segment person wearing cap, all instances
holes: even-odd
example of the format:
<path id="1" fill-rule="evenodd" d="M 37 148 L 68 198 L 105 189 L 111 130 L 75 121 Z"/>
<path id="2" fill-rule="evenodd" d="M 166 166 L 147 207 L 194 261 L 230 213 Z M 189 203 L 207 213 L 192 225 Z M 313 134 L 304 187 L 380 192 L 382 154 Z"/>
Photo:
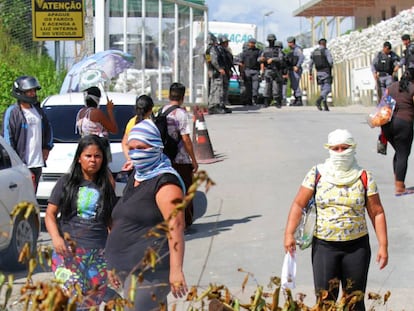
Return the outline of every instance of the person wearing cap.
<path id="1" fill-rule="evenodd" d="M 259 60 L 261 64 L 261 76 L 265 79 L 264 100 L 264 107 L 268 107 L 273 99 L 277 108 L 282 108 L 283 90 L 283 78 L 287 77 L 286 72 L 285 60 L 285 55 L 282 49 L 282 44 L 280 41 L 276 41 L 276 37 L 274 34 L 270 34 L 267 36 L 268 46 L 262 52 L 260 55 Z"/>
<path id="2" fill-rule="evenodd" d="M 316 102 L 316 105 L 319 110 L 323 110 L 321 104 L 323 103 L 325 111 L 329 111 L 327 101 L 327 97 L 330 92 L 331 94 L 332 74 L 333 59 L 330 51 L 326 48 L 327 40 L 324 38 L 322 38 L 318 41 L 319 45 L 311 54 L 309 68 L 309 74 L 311 81 L 313 78 L 313 66 L 315 66 L 317 73 L 317 83 L 320 87 L 320 95 Z"/>
<path id="3" fill-rule="evenodd" d="M 232 113 L 231 109 L 226 107 L 225 105 L 228 101 L 228 94 L 229 80 L 232 74 L 233 60 L 232 54 L 228 46 L 229 40 L 226 35 L 219 35 L 217 39 L 219 44 L 217 46 L 213 46 L 210 51 L 210 62 L 212 70 L 212 74 L 211 87 L 209 97 L 208 108 L 209 114 L 219 114 Z"/>
<path id="4" fill-rule="evenodd" d="M 351 133 L 345 129 L 338 129 L 329 133 L 328 141 L 325 146 L 329 153 L 329 157 L 322 163 L 312 167 L 306 175 L 291 205 L 284 236 L 284 250 L 294 256 L 296 249 L 296 242 L 294 234 L 302 215 L 302 209 L 306 207 L 309 200 L 313 197 L 316 204 L 316 226 L 312 241 L 312 263 L 315 293 L 318 297 L 325 290 L 328 294 L 327 300 L 337 301 L 339 292 L 339 286 L 332 286 L 332 281 L 336 280 L 340 283 L 343 293 L 348 294 L 358 291 L 365 293 L 371 254 L 371 250 L 366 219 L 366 213 L 374 228 L 378 242 L 378 250 L 375 258 L 381 270 L 388 264 L 388 246 L 387 229 L 385 213 L 379 196 L 377 184 L 371 172 L 360 167 L 355 157 L 356 149 L 356 143 Z M 355 306 L 353 310 L 365 310 L 364 300 L 362 296 Z"/>
<path id="5" fill-rule="evenodd" d="M 371 70 L 373 74 L 374 78 L 377 83 L 378 93 L 380 99 L 385 93 L 386 88 L 391 85 L 394 81 L 399 80 L 397 76 L 400 62 L 400 57 L 392 50 L 392 46 L 390 42 L 386 41 L 383 45 L 382 51 L 378 52 L 378 53 L 373 60 L 371 66 Z"/>
<path id="6" fill-rule="evenodd" d="M 405 48 L 402 55 L 400 62 L 400 67 L 404 69 L 405 70 L 408 68 L 414 68 L 414 45 L 411 41 L 410 36 L 409 34 L 403 34 L 401 38 L 403 44 Z"/>
<path id="7" fill-rule="evenodd" d="M 250 38 L 248 41 L 247 49 L 242 52 L 240 56 L 240 62 L 239 64 L 240 68 L 240 72 L 244 73 L 243 77 L 244 83 L 246 89 L 245 98 L 248 105 L 258 105 L 259 76 L 260 66 L 258 59 L 261 52 L 256 46 L 256 39 Z"/>
<path id="8" fill-rule="evenodd" d="M 302 73 L 302 65 L 304 61 L 304 57 L 302 49 L 299 45 L 296 44 L 296 39 L 293 37 L 288 37 L 287 42 L 290 49 L 290 53 L 287 53 L 286 57 L 288 64 L 289 72 L 288 72 L 292 90 L 294 95 L 295 99 L 293 103 L 290 104 L 293 106 L 303 106 L 302 99 L 302 92 L 300 86 L 300 81 Z"/>
<path id="9" fill-rule="evenodd" d="M 45 165 L 50 151 L 53 147 L 53 134 L 51 126 L 45 113 L 40 107 L 37 96 L 37 92 L 41 87 L 37 79 L 32 76 L 20 76 L 14 82 L 12 88 L 12 96 L 16 98 L 17 102 L 8 107 L 4 114 L 3 118 L 2 135 L 6 141 L 16 152 L 20 158 L 27 165 L 34 178 L 35 193 L 36 192 L 42 169 Z"/>

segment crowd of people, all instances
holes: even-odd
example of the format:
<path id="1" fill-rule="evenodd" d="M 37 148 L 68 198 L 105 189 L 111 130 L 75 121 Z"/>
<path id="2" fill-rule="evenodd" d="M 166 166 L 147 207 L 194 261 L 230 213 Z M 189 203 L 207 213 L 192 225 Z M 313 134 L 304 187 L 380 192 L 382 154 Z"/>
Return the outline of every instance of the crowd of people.
<path id="1" fill-rule="evenodd" d="M 86 308 L 98 305 L 108 296 L 108 284 L 117 289 L 122 288 L 126 297 L 132 287 L 135 292 L 133 304 L 128 310 L 151 310 L 166 305 L 169 291 L 176 297 L 183 297 L 188 291 L 183 271 L 184 233 L 192 224 L 194 210 L 191 202 L 185 210 L 176 210 L 176 204 L 183 200 L 198 166 L 190 136 L 190 116 L 183 106 L 186 88 L 183 83 L 171 83 L 169 91 L 169 103 L 161 108 L 161 113 L 166 113 L 168 134 L 176 140 L 178 145 L 177 155 L 171 160 L 163 151 L 165 146 L 161 132 L 154 121 L 152 97 L 146 95 L 136 96 L 136 115 L 126 125 L 122 142 L 122 149 L 125 156 L 124 169 L 130 174 L 122 197 L 117 201 L 114 190 L 115 184 L 108 164 L 112 160 L 108 133 L 116 133 L 120 129 L 115 121 L 112 101 L 107 98 L 107 114 L 100 111 L 101 91 L 97 86 L 84 90 L 85 106 L 80 109 L 74 122 L 80 135 L 78 146 L 69 171 L 57 181 L 48 202 L 45 223 L 53 243 L 52 270 L 64 289 L 76 296 L 78 284 L 85 298 L 79 304 Z M 318 220 L 312 244 L 312 262 L 316 295 L 328 289 L 331 299 L 338 299 L 338 288 L 330 288 L 330 280 L 337 279 L 346 293 L 356 290 L 365 292 L 371 252 L 365 215 L 369 217 L 375 229 L 379 247 L 376 258 L 382 270 L 388 263 L 388 254 L 386 218 L 372 174 L 359 166 L 355 157 L 356 143 L 350 131 L 339 129 L 329 133 L 325 147 L 329 152 L 329 158 L 309 170 L 292 204 L 285 231 L 284 247 L 286 252 L 294 254 L 296 247 L 294 233 L 304 208 L 311 197 L 315 198 Z M 395 150 L 393 165 L 395 177 L 395 192 L 397 196 L 413 193 L 404 184 L 413 137 L 414 107 L 414 47 L 408 35 L 402 35 L 406 49 L 401 58 L 391 51 L 391 44 L 387 41 L 372 63 L 373 73 L 383 93 L 392 96 L 397 103 L 391 122 L 382 126 L 383 133 Z M 41 87 L 37 79 L 31 76 L 21 76 L 13 82 L 12 94 L 18 100 L 5 111 L 2 134 L 32 172 L 36 186 L 53 144 L 53 130 L 37 99 L 37 92 Z M 273 101 L 278 109 L 282 106 L 286 79 L 290 80 L 295 100 L 293 105 L 302 106 L 300 84 L 303 59 L 303 53 L 293 37 L 286 39 L 291 53 L 283 53 L 283 45 L 273 33 L 267 36 L 268 46 L 262 51 L 256 48 L 256 40 L 250 38 L 247 49 L 241 54 L 240 61 L 250 105 L 257 105 L 259 79 L 266 79 L 265 107 Z M 206 58 L 210 79 L 209 114 L 232 112 L 226 105 L 227 88 L 233 62 L 225 35 L 215 39 L 211 34 Z M 311 71 L 315 65 L 321 93 L 315 104 L 318 109 L 329 111 L 326 101 L 332 82 L 332 57 L 326 47 L 326 39 L 322 38 L 311 57 Z M 161 223 L 166 223 L 168 234 L 147 234 Z M 145 258 L 155 251 L 156 265 L 155 270 Z M 400 80 L 395 82 L 395 74 L 401 67 L 404 71 Z M 365 310 L 363 300 L 357 303 L 355 310 Z"/>

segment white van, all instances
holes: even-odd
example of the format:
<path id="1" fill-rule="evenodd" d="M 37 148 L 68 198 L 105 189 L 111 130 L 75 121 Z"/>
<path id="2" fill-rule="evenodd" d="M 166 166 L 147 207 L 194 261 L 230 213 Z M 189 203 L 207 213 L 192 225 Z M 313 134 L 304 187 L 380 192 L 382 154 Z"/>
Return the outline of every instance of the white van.
<path id="1" fill-rule="evenodd" d="M 69 171 L 71 163 L 72 163 L 80 136 L 77 132 L 75 126 L 76 116 L 78 112 L 84 105 L 84 96 L 83 92 L 70 93 L 50 96 L 43 101 L 41 105 L 51 124 L 53 132 L 54 146 L 49 155 L 46 165 L 43 169 L 42 175 L 38 185 L 37 198 L 40 208 L 44 211 L 53 188 L 58 178 Z M 109 138 L 111 143 L 112 161 L 109 166 L 114 176 L 125 177 L 124 175 L 120 174 L 122 166 L 125 162 L 125 158 L 122 151 L 121 143 L 127 121 L 135 115 L 135 107 L 136 95 L 129 93 L 120 93 L 108 92 L 107 95 L 114 103 L 114 113 L 118 127 L 118 134 L 110 134 Z M 116 193 L 119 198 L 121 196 L 125 183 L 125 178 L 118 178 L 116 185 Z M 103 92 L 99 108 L 106 112 L 106 94 Z"/>

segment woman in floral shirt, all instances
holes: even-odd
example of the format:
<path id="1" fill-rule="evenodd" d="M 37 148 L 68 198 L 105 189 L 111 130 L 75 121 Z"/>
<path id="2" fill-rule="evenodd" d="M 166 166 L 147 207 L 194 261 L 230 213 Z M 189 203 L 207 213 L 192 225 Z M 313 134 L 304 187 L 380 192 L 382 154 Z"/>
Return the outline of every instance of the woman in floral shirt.
<path id="1" fill-rule="evenodd" d="M 370 172 L 363 170 L 357 163 L 355 156 L 356 143 L 348 130 L 337 129 L 328 135 L 328 143 L 324 145 L 329 151 L 330 157 L 323 163 L 311 168 L 305 177 L 297 195 L 292 203 L 287 223 L 284 242 L 285 250 L 293 255 L 296 249 L 296 243 L 294 233 L 301 217 L 302 210 L 314 194 L 316 188 L 315 199 L 317 207 L 317 216 L 316 227 L 312 244 L 312 261 L 315 291 L 318 296 L 322 290 L 328 290 L 329 294 L 328 299 L 336 301 L 339 291 L 339 285 L 332 287 L 331 282 L 336 280 L 341 283 L 342 291 L 349 294 L 355 291 L 365 292 L 371 254 L 365 212 L 366 210 L 375 230 L 379 246 L 376 258 L 381 270 L 387 265 L 388 260 L 386 219 L 377 189 L 377 185 Z M 365 310 L 364 299 L 361 299 L 355 306 L 355 310 Z M 315 189 L 315 183 L 317 172 L 320 176 Z"/>

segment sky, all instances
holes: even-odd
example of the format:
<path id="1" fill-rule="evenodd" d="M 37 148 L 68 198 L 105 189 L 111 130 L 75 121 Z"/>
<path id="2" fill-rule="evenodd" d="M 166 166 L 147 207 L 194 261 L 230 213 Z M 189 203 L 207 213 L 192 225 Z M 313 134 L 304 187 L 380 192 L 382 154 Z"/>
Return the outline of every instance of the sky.
<path id="1" fill-rule="evenodd" d="M 293 17 L 292 12 L 296 10 L 300 7 L 300 3 L 307 1 L 305 0 L 235 0 L 206 0 L 205 2 L 209 9 L 209 21 L 222 21 L 246 23 L 256 24 L 258 31 L 258 40 L 263 42 L 263 28 L 265 36 L 270 33 L 274 33 L 278 40 L 285 42 L 287 37 L 296 35 L 305 30 L 310 30 L 310 24 L 305 18 L 299 17 Z M 269 16 L 264 15 L 269 12 Z"/>
<path id="2" fill-rule="evenodd" d="M 278 39 L 285 44 L 287 37 L 297 35 L 301 33 L 310 31 L 310 23 L 305 17 L 293 17 L 292 13 L 310 0 L 206 0 L 205 3 L 208 7 L 209 21 L 221 21 L 247 23 L 256 24 L 258 28 L 258 40 L 263 42 L 263 33 L 265 37 L 270 33 L 274 33 Z M 269 12 L 269 16 L 264 15 Z M 344 31 L 349 30 L 344 28 Z"/>

